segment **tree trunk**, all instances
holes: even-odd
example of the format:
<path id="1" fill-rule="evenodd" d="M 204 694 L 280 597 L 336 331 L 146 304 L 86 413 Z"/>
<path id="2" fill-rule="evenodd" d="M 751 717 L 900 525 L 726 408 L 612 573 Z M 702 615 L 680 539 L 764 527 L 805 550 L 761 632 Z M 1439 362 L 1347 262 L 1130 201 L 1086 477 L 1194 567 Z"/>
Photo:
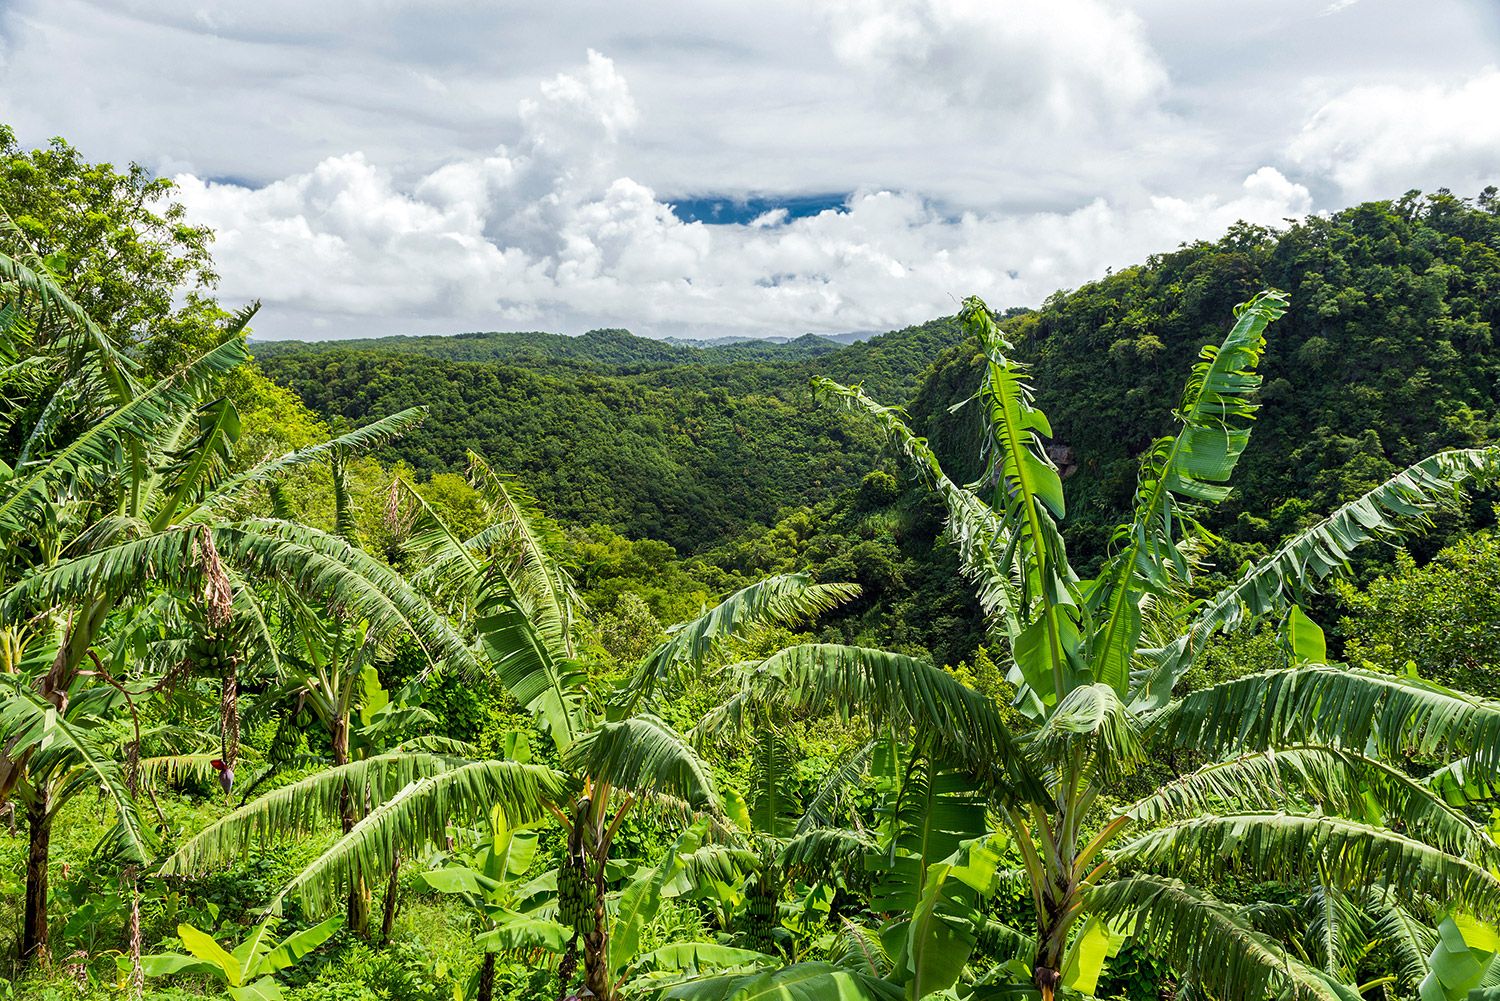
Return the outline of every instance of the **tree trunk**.
<path id="1" fill-rule="evenodd" d="M 1046 910 L 1040 917 L 1041 923 L 1036 956 L 1033 965 L 1033 982 L 1042 994 L 1043 1001 L 1052 1001 L 1061 983 L 1063 959 L 1067 945 L 1068 931 L 1073 921 L 1069 914 L 1074 893 L 1069 887 L 1057 887 L 1050 882 L 1042 895 Z"/>
<path id="2" fill-rule="evenodd" d="M 593 900 L 595 915 L 594 930 L 583 938 L 586 988 L 601 1001 L 614 1001 L 615 995 L 614 986 L 608 960 L 608 915 L 605 903 L 606 892 L 604 859 L 591 852 L 587 859 L 593 876 L 594 888 Z"/>
<path id="3" fill-rule="evenodd" d="M 144 986 L 144 974 L 141 962 L 142 946 L 142 937 L 139 884 L 137 866 L 126 866 L 125 874 L 130 886 L 131 898 L 131 905 L 129 921 L 129 953 L 131 964 L 131 975 L 130 979 L 132 996 L 138 999 L 142 998 Z"/>
<path id="4" fill-rule="evenodd" d="M 362 938 L 368 938 L 369 928 L 369 890 L 363 879 L 356 877 L 350 887 L 346 910 L 347 926 L 353 933 Z M 349 719 L 341 716 L 334 720 L 332 731 L 332 750 L 334 766 L 341 766 L 349 763 Z M 345 783 L 340 793 L 340 810 L 342 831 L 347 834 L 358 821 L 353 793 Z"/>
<path id="5" fill-rule="evenodd" d="M 476 1001 L 492 1001 L 493 994 L 495 967 L 495 952 L 486 952 L 483 958 L 479 974 L 477 996 Z"/>
<path id="6" fill-rule="evenodd" d="M 401 854 L 397 853 L 394 859 L 384 900 L 384 910 L 381 929 L 381 940 L 383 944 L 389 944 L 398 907 L 398 879 L 401 862 Z"/>
<path id="7" fill-rule="evenodd" d="M 29 848 L 27 863 L 23 931 L 21 946 L 21 963 L 26 968 L 46 967 L 50 961 L 48 918 L 48 869 L 50 853 L 51 819 L 49 815 L 50 797 L 44 790 L 39 803 L 28 806 Z"/>

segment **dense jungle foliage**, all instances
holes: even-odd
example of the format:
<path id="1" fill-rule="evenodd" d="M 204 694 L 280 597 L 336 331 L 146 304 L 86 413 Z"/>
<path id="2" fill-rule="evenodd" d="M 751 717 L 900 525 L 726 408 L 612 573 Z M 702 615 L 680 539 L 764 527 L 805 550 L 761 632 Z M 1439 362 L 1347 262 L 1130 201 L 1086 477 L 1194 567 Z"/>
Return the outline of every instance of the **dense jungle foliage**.
<path id="1" fill-rule="evenodd" d="M 1411 194 L 1273 232 L 1239 226 L 1222 241 L 1181 248 L 1028 310 L 998 314 L 971 298 L 956 316 L 864 341 L 662 345 L 615 331 L 270 347 L 247 341 L 256 307 L 230 313 L 214 301 L 210 235 L 183 218 L 167 181 L 87 161 L 65 143 L 28 151 L 0 130 L 0 734 L 2 997 L 346 1001 L 470 998 L 877 999 L 1103 998 L 1490 1001 L 1500 994 L 1500 703 L 1495 702 L 1500 551 L 1493 527 L 1497 199 Z"/>
<path id="2" fill-rule="evenodd" d="M 660 539 L 683 551 L 696 551 L 754 525 L 772 521 L 780 510 L 822 500 L 860 477 L 877 461 L 878 444 L 865 428 L 810 406 L 808 378 L 822 371 L 885 390 L 898 400 L 912 395 L 929 361 L 959 338 L 951 322 L 941 320 L 826 352 L 760 342 L 705 349 L 666 345 L 618 331 L 596 331 L 574 338 L 551 335 L 488 335 L 464 338 L 451 346 L 436 338 L 388 339 L 373 346 L 330 344 L 290 348 L 257 347 L 268 375 L 289 387 L 321 414 L 354 422 L 413 406 L 427 406 L 432 416 L 428 432 L 382 452 L 423 472 L 460 470 L 469 449 L 503 457 L 503 467 L 522 477 L 556 516 L 569 522 L 606 524 L 630 536 Z M 769 360 L 740 360 L 757 343 L 768 349 Z M 479 344 L 497 360 L 472 360 Z"/>

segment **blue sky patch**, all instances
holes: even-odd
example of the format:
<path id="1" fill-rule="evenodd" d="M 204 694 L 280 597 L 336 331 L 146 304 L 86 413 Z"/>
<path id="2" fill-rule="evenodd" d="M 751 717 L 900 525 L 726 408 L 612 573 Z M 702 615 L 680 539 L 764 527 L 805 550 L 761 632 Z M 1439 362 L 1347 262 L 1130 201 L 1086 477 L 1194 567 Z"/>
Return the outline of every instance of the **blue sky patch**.
<path id="1" fill-rule="evenodd" d="M 849 193 L 825 193 L 779 197 L 759 196 L 736 197 L 704 196 L 670 199 L 670 203 L 675 215 L 684 222 L 702 222 L 706 224 L 747 224 L 767 212 L 780 208 L 787 209 L 787 220 L 813 216 L 830 209 L 844 211 Z"/>

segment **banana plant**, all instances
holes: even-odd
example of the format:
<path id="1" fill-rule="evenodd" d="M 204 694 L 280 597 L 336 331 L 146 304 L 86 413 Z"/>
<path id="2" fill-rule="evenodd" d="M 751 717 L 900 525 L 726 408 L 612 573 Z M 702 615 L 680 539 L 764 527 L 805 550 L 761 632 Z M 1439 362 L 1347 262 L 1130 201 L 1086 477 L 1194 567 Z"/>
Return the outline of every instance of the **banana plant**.
<path id="1" fill-rule="evenodd" d="M 419 877 L 431 890 L 460 899 L 483 921 L 483 929 L 474 939 L 484 954 L 472 988 L 476 1001 L 492 1001 L 497 954 L 534 954 L 541 949 L 560 954 L 571 936 L 571 929 L 541 914 L 522 910 L 529 896 L 522 881 L 535 862 L 538 848 L 538 830 L 512 828 L 501 810 L 493 810 L 487 819 L 485 835 L 470 849 L 437 858 L 437 866 L 421 873 Z"/>
<path id="2" fill-rule="evenodd" d="M 601 999 L 615 999 L 630 968 L 628 949 L 618 944 L 639 934 L 608 919 L 614 837 L 633 810 L 646 809 L 678 815 L 723 817 L 723 804 L 711 769 L 687 739 L 632 695 L 592 690 L 588 665 L 580 660 L 574 634 L 585 611 L 552 548 L 548 532 L 520 489 L 471 455 L 471 478 L 488 505 L 492 522 L 473 537 L 460 537 L 404 480 L 395 481 L 389 510 L 421 572 L 412 578 L 478 637 L 481 659 L 533 719 L 552 765 L 508 758 L 477 760 L 460 754 L 395 752 L 345 764 L 244 805 L 184 844 L 165 864 L 163 873 L 193 872 L 226 859 L 251 842 L 317 829 L 329 819 L 340 789 L 352 789 L 360 820 L 283 890 L 315 914 L 327 909 L 338 890 L 388 874 L 398 858 L 443 841 L 451 823 L 471 823 L 500 807 L 507 823 L 517 827 L 550 815 L 560 826 L 569 846 L 561 883 L 580 899 L 568 901 L 573 928 L 562 963 L 568 979 L 581 953 L 585 986 Z M 851 594 L 848 586 L 815 584 L 804 575 L 784 575 L 749 586 L 669 633 L 638 672 L 646 685 L 701 663 L 723 645 L 771 626 L 799 622 Z"/>
<path id="3" fill-rule="evenodd" d="M 217 394 L 225 377 L 248 361 L 244 332 L 256 309 L 254 305 L 233 316 L 216 345 L 149 385 L 108 336 L 65 292 L 23 243 L 0 257 L 0 355 L 18 359 L 0 372 L 11 434 L 0 468 L 0 615 L 40 645 L 61 628 L 57 655 L 29 681 L 61 717 L 83 687 L 104 683 L 91 665 L 119 613 L 168 589 L 197 599 L 216 628 L 235 616 L 250 630 L 264 632 L 268 620 L 260 601 L 263 591 L 283 590 L 372 623 L 381 633 L 408 632 L 432 659 L 473 667 L 473 657 L 450 623 L 397 573 L 333 535 L 281 519 L 253 515 L 259 492 L 293 469 L 330 456 L 373 447 L 421 421 L 420 411 L 404 412 L 325 443 L 237 468 L 231 461 L 240 426 L 232 403 Z M 34 857 L 20 952 L 28 964 L 45 957 L 48 938 L 44 871 L 50 848 L 49 804 L 26 804 Z M 0 757 L 0 797 L 28 783 L 26 754 Z M 18 239 L 7 217 L 0 219 L 0 235 Z"/>
<path id="4" fill-rule="evenodd" d="M 738 743 L 751 759 L 746 793 L 729 786 L 722 791 L 730 839 L 741 847 L 745 873 L 737 883 L 707 881 L 698 888 L 700 897 L 713 901 L 722 928 L 733 932 L 745 947 L 763 954 L 780 954 L 797 939 L 782 924 L 783 899 L 802 882 L 809 891 L 832 885 L 839 876 L 864 869 L 866 855 L 876 846 L 868 835 L 833 823 L 840 797 L 867 769 L 873 742 L 852 751 L 803 801 L 796 774 L 798 754 L 788 733 L 786 714 L 765 706 L 747 726 L 747 740 Z M 691 734 L 696 743 L 712 742 L 715 732 L 700 728 Z M 794 905 L 787 904 L 788 914 L 798 913 Z"/>
<path id="5" fill-rule="evenodd" d="M 278 943 L 274 940 L 275 917 L 264 918 L 240 943 L 227 950 L 209 934 L 188 924 L 178 925 L 178 936 L 187 953 L 164 953 L 141 957 L 141 967 L 146 977 L 177 975 L 206 976 L 218 982 L 233 1001 L 276 1001 L 284 995 L 273 975 L 290 968 L 326 942 L 342 927 L 344 918 L 340 915 L 288 936 Z M 128 969 L 128 958 L 121 957 L 122 970 Z"/>
<path id="6" fill-rule="evenodd" d="M 1418 463 L 1289 539 L 1212 597 L 1188 600 L 1208 536 L 1199 519 L 1228 495 L 1231 473 L 1249 441 L 1267 329 L 1285 309 L 1285 296 L 1266 291 L 1242 306 L 1222 343 L 1204 348 L 1174 413 L 1179 429 L 1146 450 L 1131 518 L 1116 531 L 1111 552 L 1095 578 L 1081 579 L 1066 559 L 1064 486 L 1043 445 L 1051 428 L 992 313 L 977 299 L 967 300 L 959 318 L 980 346 L 985 373 L 973 401 L 983 430 L 985 471 L 967 487 L 950 480 L 927 442 L 858 388 L 815 379 L 820 395 L 851 406 L 879 425 L 946 510 L 947 531 L 999 645 L 1006 647 L 1022 725 L 1013 730 L 1004 708 L 925 661 L 879 650 L 818 644 L 790 648 L 740 669 L 740 692 L 717 711 L 720 726 L 741 726 L 751 707 L 771 703 L 895 728 L 982 803 L 990 829 L 940 865 L 918 868 L 914 890 L 936 919 L 926 926 L 967 959 L 976 924 L 960 905 L 944 910 L 944 895 L 978 885 L 974 849 L 1009 845 L 1021 855 L 1035 918 L 1026 980 L 1047 1001 L 1061 988 L 1091 989 L 1120 935 L 1139 939 L 1214 997 L 1255 1001 L 1273 992 L 1306 1001 L 1349 1001 L 1352 986 L 1291 954 L 1208 889 L 1228 873 L 1310 889 L 1324 883 L 1345 891 L 1379 880 L 1403 903 L 1417 908 L 1434 898 L 1490 921 L 1500 909 L 1495 843 L 1486 832 L 1399 766 L 1412 751 L 1429 758 L 1466 756 L 1470 772 L 1488 783 L 1500 765 L 1500 706 L 1424 682 L 1316 663 L 1317 647 L 1305 636 L 1291 665 L 1173 699 L 1173 688 L 1213 635 L 1285 617 L 1298 598 L 1346 567 L 1356 546 L 1397 539 L 1428 524 L 1431 512 L 1497 463 L 1493 447 L 1444 452 Z M 888 975 L 834 965 L 778 974 L 808 993 L 919 998 L 951 990 L 977 998 L 1015 990 L 1002 971 L 969 970 L 951 955 L 928 975 L 908 951 Z M 1110 797 L 1154 749 L 1196 754 L 1204 765 L 1129 804 Z"/>

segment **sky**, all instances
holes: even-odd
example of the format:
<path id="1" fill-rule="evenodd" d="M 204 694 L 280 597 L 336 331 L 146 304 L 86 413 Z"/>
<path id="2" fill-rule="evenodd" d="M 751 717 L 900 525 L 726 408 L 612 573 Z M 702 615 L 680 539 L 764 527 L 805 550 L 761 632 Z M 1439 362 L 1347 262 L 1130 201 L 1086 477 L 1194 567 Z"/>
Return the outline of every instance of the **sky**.
<path id="1" fill-rule="evenodd" d="M 501 329 L 577 332 L 608 325 L 650 336 L 738 336 L 886 330 L 949 313 L 970 293 L 997 307 L 1029 305 L 1190 240 L 1216 238 L 1238 219 L 1268 225 L 1418 188 L 1474 195 L 1500 176 L 1500 1 L 1478 0 L 804 0 L 514 3 L 480 0 L 0 0 L 0 116 L 33 146 L 62 135 L 95 160 L 134 161 L 176 180 L 192 221 L 214 228 L 220 297 L 230 306 L 260 298 L 257 337 L 328 338 Z"/>

